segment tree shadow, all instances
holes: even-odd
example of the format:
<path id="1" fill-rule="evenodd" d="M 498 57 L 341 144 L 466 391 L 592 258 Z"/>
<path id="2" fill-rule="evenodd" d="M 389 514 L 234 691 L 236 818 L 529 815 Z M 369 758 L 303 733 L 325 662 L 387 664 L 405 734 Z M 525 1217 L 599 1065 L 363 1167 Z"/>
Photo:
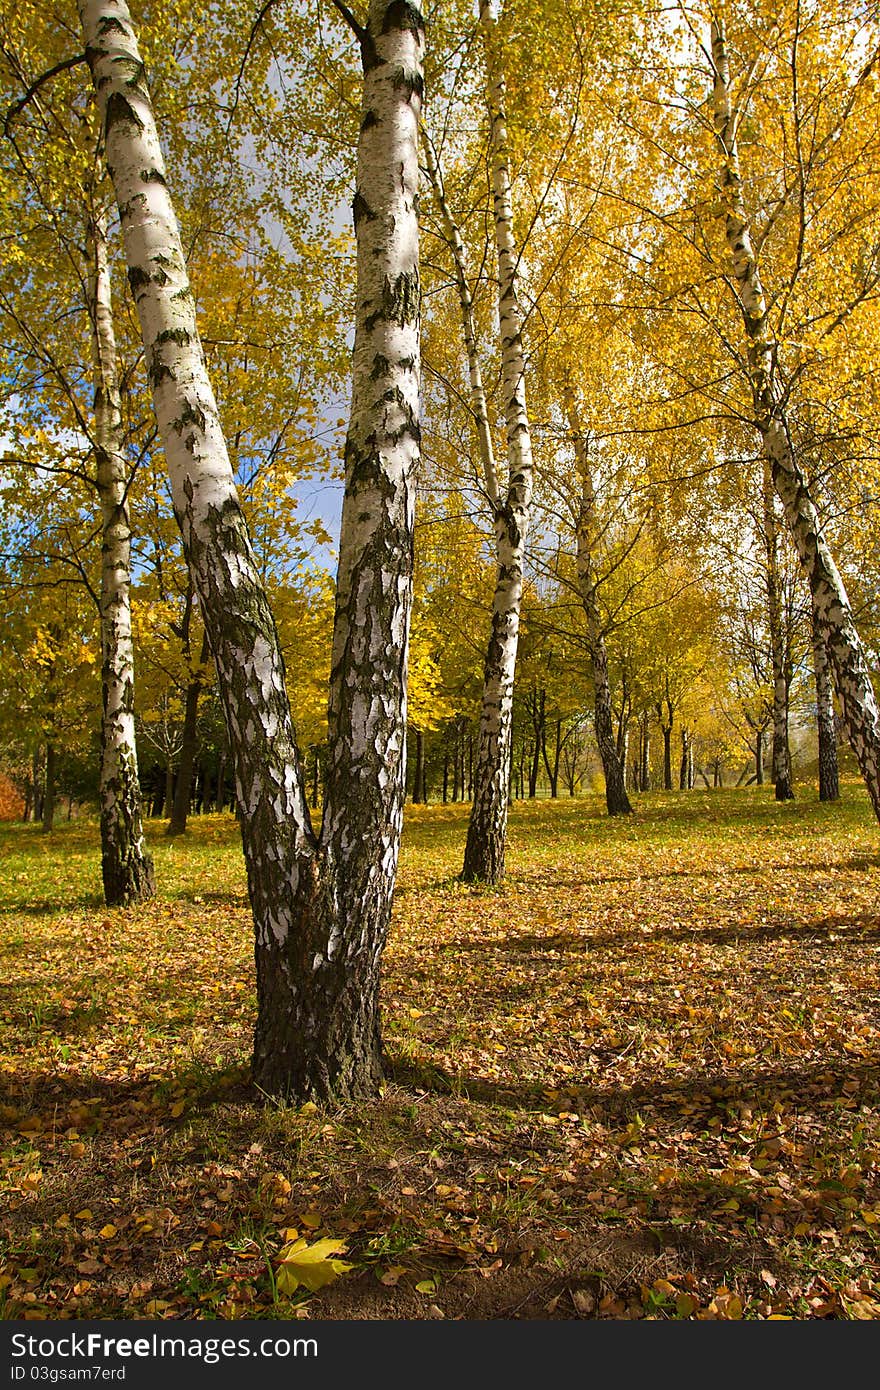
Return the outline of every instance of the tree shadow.
<path id="1" fill-rule="evenodd" d="M 691 1127 L 700 1111 L 711 1114 L 726 1110 L 730 1104 L 758 1100 L 767 1107 L 779 1102 L 825 1105 L 836 1100 L 848 1108 L 878 1097 L 880 1052 L 876 1059 L 847 1062 L 837 1060 L 800 1066 L 792 1065 L 702 1073 L 652 1082 L 637 1081 L 629 1085 L 596 1086 L 585 1079 L 569 1078 L 556 1088 L 554 1101 L 548 1101 L 548 1091 L 540 1082 L 508 1082 L 466 1073 L 455 1073 L 429 1062 L 425 1063 L 391 1055 L 385 1064 L 389 1079 L 409 1090 L 453 1096 L 506 1110 L 543 1112 L 564 1100 L 566 1109 L 587 1114 L 597 1122 L 629 1120 L 641 1109 L 674 1110 L 679 1116 L 683 1127 Z"/>
<path id="2" fill-rule="evenodd" d="M 629 929 L 617 928 L 612 932 L 603 931 L 515 934 L 489 940 L 458 938 L 440 945 L 437 950 L 457 954 L 541 954 L 549 951 L 585 955 L 598 951 L 613 950 L 630 941 L 684 941 L 720 945 L 759 945 L 794 938 L 801 944 L 815 946 L 838 943 L 842 936 L 865 943 L 880 942 L 880 917 L 870 913 L 859 913 L 846 918 L 824 917 L 808 923 L 786 920 L 752 926 L 744 923 L 726 926 L 673 924 Z"/>

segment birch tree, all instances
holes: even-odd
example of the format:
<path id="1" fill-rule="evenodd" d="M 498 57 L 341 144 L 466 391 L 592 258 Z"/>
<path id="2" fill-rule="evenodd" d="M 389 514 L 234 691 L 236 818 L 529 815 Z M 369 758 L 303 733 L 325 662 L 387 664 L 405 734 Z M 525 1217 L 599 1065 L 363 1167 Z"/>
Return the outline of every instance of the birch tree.
<path id="1" fill-rule="evenodd" d="M 605 636 L 596 595 L 596 560 L 594 552 L 594 539 L 597 529 L 596 499 L 589 453 L 589 442 L 582 427 L 573 388 L 566 383 L 566 406 L 574 444 L 576 463 L 581 485 L 581 495 L 575 529 L 578 586 L 586 620 L 587 646 L 593 675 L 595 732 L 605 779 L 606 806 L 610 816 L 632 814 L 632 808 L 626 789 L 625 760 L 620 757 L 615 736 Z"/>
<path id="2" fill-rule="evenodd" d="M 101 768 L 99 787 L 103 885 L 107 905 L 127 904 L 151 897 L 154 891 L 153 865 L 144 843 L 134 721 L 134 659 L 130 597 L 131 579 L 131 534 L 128 497 L 129 470 L 121 449 L 121 414 L 107 247 L 107 221 L 105 209 L 90 199 L 87 234 L 87 307 L 91 328 L 94 383 L 94 443 L 96 483 L 102 512 L 102 553 L 100 599 L 102 686 Z"/>
<path id="3" fill-rule="evenodd" d="M 834 672 L 846 729 L 878 819 L 880 815 L 880 718 L 865 653 L 854 622 L 845 586 L 826 540 L 818 511 L 794 449 L 786 408 L 786 394 L 777 369 L 776 347 L 770 325 L 768 307 L 753 241 L 740 171 L 736 115 L 731 100 L 729 66 L 723 24 L 715 18 L 711 26 L 711 52 L 714 76 L 712 98 L 716 137 L 722 154 L 720 179 L 725 201 L 725 234 L 744 326 L 755 417 L 773 482 L 810 588 L 816 624 L 825 643 Z"/>
<path id="4" fill-rule="evenodd" d="M 407 651 L 412 572 L 414 472 L 419 456 L 418 118 L 422 92 L 423 24 L 418 10 L 397 0 L 371 0 L 365 26 L 344 12 L 360 43 L 364 77 L 354 212 L 358 276 L 351 415 L 345 449 L 346 481 L 337 583 L 329 707 L 330 747 L 323 822 L 318 832 L 311 825 L 276 630 L 240 506 L 196 324 L 195 311 L 142 62 L 130 15 L 122 0 L 79 0 L 86 51 L 104 122 L 108 166 L 113 179 L 160 434 L 167 458 L 173 498 L 216 667 L 233 759 L 254 925 L 258 999 L 253 1080 L 266 1093 L 341 1100 L 375 1093 L 382 1074 L 377 984 L 395 882 L 404 791 Z"/>
<path id="5" fill-rule="evenodd" d="M 525 389 L 525 361 L 522 333 L 523 317 L 518 296 L 518 260 L 515 239 L 505 111 L 505 86 L 498 48 L 497 25 L 490 0 L 480 0 L 480 19 L 485 39 L 490 127 L 490 154 L 498 277 L 498 305 L 502 372 L 501 387 L 506 437 L 508 473 L 506 492 L 494 505 L 497 576 L 491 616 L 491 633 L 486 655 L 472 805 L 461 879 L 496 884 L 504 875 L 511 750 L 513 693 L 523 587 L 523 572 L 533 484 L 532 450 Z"/>

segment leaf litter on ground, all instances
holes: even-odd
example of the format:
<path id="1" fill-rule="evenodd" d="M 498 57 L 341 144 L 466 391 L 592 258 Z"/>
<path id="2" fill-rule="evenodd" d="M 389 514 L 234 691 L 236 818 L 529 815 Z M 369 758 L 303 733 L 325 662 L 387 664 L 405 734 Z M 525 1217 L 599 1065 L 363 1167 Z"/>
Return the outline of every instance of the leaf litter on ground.
<path id="1" fill-rule="evenodd" d="M 151 1317 L 872 1319 L 880 1315 L 877 1081 L 880 844 L 862 791 L 847 785 L 842 805 L 820 806 L 806 789 L 796 803 L 779 806 L 758 789 L 644 796 L 632 820 L 609 822 L 596 798 L 519 804 L 512 809 L 507 883 L 493 891 L 457 883 L 467 807 L 410 807 L 382 991 L 387 1083 L 374 1103 L 337 1112 L 266 1104 L 248 1086 L 248 1060 L 254 1017 L 251 927 L 234 818 L 195 818 L 183 842 L 155 842 L 160 898 L 141 909 L 110 911 L 101 906 L 96 826 L 77 822 L 45 837 L 33 826 L 0 825 L 0 945 L 7 966 L 0 1004 L 0 1144 L 3 1150 L 0 1297 L 5 1318 Z"/>

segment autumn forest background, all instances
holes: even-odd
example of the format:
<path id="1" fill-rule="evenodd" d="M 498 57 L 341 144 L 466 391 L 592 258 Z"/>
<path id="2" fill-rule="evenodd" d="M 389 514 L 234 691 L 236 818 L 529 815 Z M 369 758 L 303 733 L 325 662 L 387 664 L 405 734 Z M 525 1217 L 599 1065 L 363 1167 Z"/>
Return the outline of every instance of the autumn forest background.
<path id="1" fill-rule="evenodd" d="M 142 60 L 125 113 L 109 105 L 88 26 L 110 46 L 123 5 L 0 3 L 0 957 L 0 1298 L 4 1317 L 873 1319 L 880 1314 L 877 953 L 880 790 L 877 341 L 880 298 L 880 16 L 872 6 L 811 0 L 661 7 L 608 0 L 429 4 L 424 15 L 399 3 L 137 4 L 132 13 Z M 141 299 L 185 285 L 251 545 L 239 569 L 200 557 L 162 425 L 162 397 L 195 337 L 179 325 L 149 339 Z M 325 910 L 273 887 L 258 856 L 283 822 L 296 828 L 295 866 L 321 817 L 315 858 L 333 889 L 349 875 L 389 879 L 378 908 L 348 906 L 290 969 L 320 976 L 344 939 L 348 982 L 315 986 L 307 1068 L 266 1061 L 283 1031 L 272 981 L 291 919 L 311 944 Z M 393 449 L 406 445 L 414 516 L 395 585 L 405 597 L 374 641 L 383 600 L 359 610 L 343 580 L 365 468 L 357 416 L 371 390 Z M 297 751 L 277 785 L 302 789 L 302 813 L 273 813 L 249 763 L 269 757 L 237 718 L 221 623 L 251 582 L 277 631 Z M 185 257 L 136 262 L 117 185 L 123 141 L 148 136 L 154 114 L 166 167 L 140 176 L 170 193 Z M 390 89 L 412 127 L 413 206 L 380 216 L 370 188 L 371 82 L 399 32 Z M 418 207 L 419 259 L 370 299 L 363 246 Z M 367 773 L 340 689 L 357 658 L 388 710 Z M 361 348 L 385 315 L 392 343 L 412 328 L 420 347 L 420 423 L 412 419 L 409 348 L 362 371 Z M 207 478 L 207 408 L 191 394 L 173 425 Z M 284 743 L 284 711 L 252 704 L 270 746 Z M 354 768 L 345 833 L 331 841 L 344 767 Z M 356 611 L 372 658 L 339 654 Z M 379 787 L 372 817 L 359 809 L 360 786 Z M 375 944 L 363 978 L 354 939 Z"/>

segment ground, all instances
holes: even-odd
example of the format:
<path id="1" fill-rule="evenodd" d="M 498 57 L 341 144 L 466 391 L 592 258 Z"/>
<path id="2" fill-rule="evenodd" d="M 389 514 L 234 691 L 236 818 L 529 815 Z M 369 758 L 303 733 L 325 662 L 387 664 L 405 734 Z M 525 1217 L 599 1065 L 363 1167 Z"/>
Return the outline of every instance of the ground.
<path id="1" fill-rule="evenodd" d="M 151 833 L 160 897 L 144 908 L 110 911 L 101 906 L 97 826 L 73 822 L 46 836 L 36 826 L 0 825 L 0 1147 L 0 1293 L 5 1318 L 875 1318 L 880 1316 L 880 1136 L 877 1109 L 880 836 L 861 788 L 846 785 L 842 805 L 821 806 L 807 787 L 794 804 L 776 805 L 768 788 L 644 796 L 634 818 L 609 822 L 598 798 L 517 804 L 512 811 L 506 885 L 490 891 L 457 884 L 467 820 L 463 806 L 410 808 L 383 990 L 387 1085 L 375 1103 L 337 1112 L 267 1106 L 249 1087 L 248 1062 L 254 1014 L 251 930 L 237 830 L 232 817 L 197 818 L 182 841 Z M 319 1264 L 301 1263 L 302 1240 Z"/>

